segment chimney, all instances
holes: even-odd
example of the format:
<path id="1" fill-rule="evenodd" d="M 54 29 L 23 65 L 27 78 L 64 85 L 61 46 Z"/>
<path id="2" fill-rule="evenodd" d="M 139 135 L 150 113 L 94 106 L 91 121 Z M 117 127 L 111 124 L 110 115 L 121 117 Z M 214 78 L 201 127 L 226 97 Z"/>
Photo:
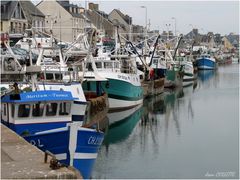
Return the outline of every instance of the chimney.
<path id="1" fill-rule="evenodd" d="M 98 4 L 90 3 L 89 4 L 89 9 L 92 10 L 98 11 L 99 9 L 99 5 Z"/>

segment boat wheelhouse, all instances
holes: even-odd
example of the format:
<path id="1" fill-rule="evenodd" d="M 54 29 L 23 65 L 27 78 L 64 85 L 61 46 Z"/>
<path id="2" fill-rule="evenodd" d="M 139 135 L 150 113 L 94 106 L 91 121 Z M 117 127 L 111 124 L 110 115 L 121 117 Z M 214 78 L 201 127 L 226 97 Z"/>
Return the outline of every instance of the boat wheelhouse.
<path id="1" fill-rule="evenodd" d="M 55 91 L 40 91 L 28 92 L 17 94 L 4 95 L 1 100 L 3 108 L 2 117 L 2 121 L 5 125 L 9 127 L 19 134 L 32 134 L 43 131 L 55 128 L 65 127 L 67 123 L 72 121 L 71 114 L 71 107 L 73 103 L 74 98 L 70 92 L 62 91 Z"/>

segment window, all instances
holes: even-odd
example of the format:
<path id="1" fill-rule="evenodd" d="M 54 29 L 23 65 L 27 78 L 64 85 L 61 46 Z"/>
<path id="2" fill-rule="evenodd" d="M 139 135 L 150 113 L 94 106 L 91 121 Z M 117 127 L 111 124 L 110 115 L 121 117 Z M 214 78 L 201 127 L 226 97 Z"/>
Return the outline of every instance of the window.
<path id="1" fill-rule="evenodd" d="M 114 68 L 119 68 L 119 63 L 117 62 L 114 63 Z"/>
<path id="2" fill-rule="evenodd" d="M 1 5 L 1 12 L 4 13 L 5 13 L 5 5 Z"/>
<path id="3" fill-rule="evenodd" d="M 153 59 L 153 64 L 157 65 L 158 63 L 158 59 L 153 58 L 155 59 Z"/>
<path id="4" fill-rule="evenodd" d="M 15 111 L 15 107 L 13 103 L 11 106 L 11 113 L 13 119 L 14 117 Z"/>
<path id="5" fill-rule="evenodd" d="M 69 102 L 62 102 L 61 104 L 60 102 L 59 115 L 69 115 L 70 113 L 71 107 L 71 103 Z"/>
<path id="6" fill-rule="evenodd" d="M 88 70 L 89 71 L 93 71 L 92 64 L 91 63 L 87 63 L 86 67 Z"/>
<path id="7" fill-rule="evenodd" d="M 43 116 L 44 104 L 39 102 L 40 103 L 33 104 L 32 112 L 32 116 L 34 117 L 38 117 Z"/>
<path id="8" fill-rule="evenodd" d="M 97 62 L 95 63 L 97 68 L 102 68 L 102 63 L 101 62 Z"/>
<path id="9" fill-rule="evenodd" d="M 49 80 L 53 80 L 53 74 L 51 73 L 46 73 L 46 79 Z"/>
<path id="10" fill-rule="evenodd" d="M 4 115 L 5 117 L 7 113 L 6 104 L 4 104 Z"/>
<path id="11" fill-rule="evenodd" d="M 28 104 L 20 104 L 19 106 L 18 113 L 18 117 L 29 117 L 30 111 L 30 105 Z"/>
<path id="12" fill-rule="evenodd" d="M 104 62 L 104 68 L 112 68 L 112 62 Z"/>
<path id="13" fill-rule="evenodd" d="M 56 72 L 55 76 L 55 80 L 62 80 L 62 74 L 57 74 Z"/>
<path id="14" fill-rule="evenodd" d="M 55 116 L 57 111 L 57 103 L 48 103 L 46 106 L 46 116 Z"/>

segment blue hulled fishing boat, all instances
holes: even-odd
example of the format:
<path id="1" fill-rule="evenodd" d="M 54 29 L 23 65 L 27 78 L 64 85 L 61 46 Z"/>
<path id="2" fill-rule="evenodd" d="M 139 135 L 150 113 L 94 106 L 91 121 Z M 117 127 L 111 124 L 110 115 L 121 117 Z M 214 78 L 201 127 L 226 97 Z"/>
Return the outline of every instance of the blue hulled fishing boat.
<path id="1" fill-rule="evenodd" d="M 196 64 L 198 69 L 201 70 L 211 70 L 216 69 L 216 62 L 214 58 L 207 54 L 204 54 L 202 55 L 196 59 Z"/>
<path id="2" fill-rule="evenodd" d="M 97 156 L 98 150 L 102 143 L 104 137 L 103 133 L 93 129 L 81 127 L 80 122 L 72 122 L 71 108 L 73 104 L 74 97 L 73 99 L 71 92 L 50 90 L 43 91 L 22 92 L 3 95 L 1 99 L 2 113 L 1 122 L 7 126 L 18 134 L 22 136 L 29 142 L 36 146 L 43 151 L 47 150 L 54 154 L 61 163 L 67 164 L 79 169 L 84 178 L 89 178 L 93 167 L 94 162 Z"/>

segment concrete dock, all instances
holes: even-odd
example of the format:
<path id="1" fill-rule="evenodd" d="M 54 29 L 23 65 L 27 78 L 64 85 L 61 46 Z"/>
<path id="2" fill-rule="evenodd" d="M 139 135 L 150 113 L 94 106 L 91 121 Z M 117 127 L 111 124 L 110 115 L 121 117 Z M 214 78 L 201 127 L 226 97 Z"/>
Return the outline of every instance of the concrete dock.
<path id="1" fill-rule="evenodd" d="M 21 137 L 11 130 L 5 126 L 1 124 L 1 179 L 13 179 L 17 178 L 18 179 L 82 179 L 82 177 L 78 171 L 72 167 L 62 167 L 56 170 L 52 170 L 49 166 L 50 166 L 49 161 L 46 163 L 44 163 L 44 153 L 36 147 L 30 144 Z M 51 159 L 49 156 L 48 159 Z"/>

